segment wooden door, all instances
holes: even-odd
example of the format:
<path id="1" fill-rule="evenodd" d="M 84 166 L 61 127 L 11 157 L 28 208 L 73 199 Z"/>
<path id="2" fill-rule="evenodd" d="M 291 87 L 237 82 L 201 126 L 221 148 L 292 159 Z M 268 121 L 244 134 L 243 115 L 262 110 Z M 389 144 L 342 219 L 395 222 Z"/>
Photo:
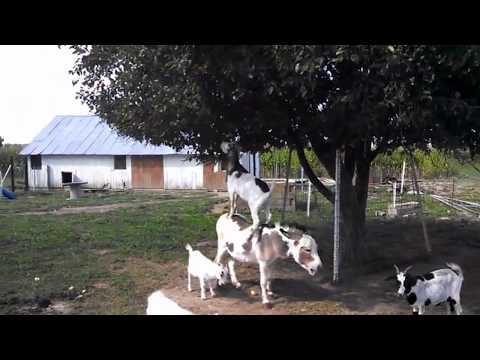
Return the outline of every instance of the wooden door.
<path id="1" fill-rule="evenodd" d="M 163 157 L 162 155 L 149 155 L 147 156 L 132 156 L 132 187 L 142 189 L 164 189 Z"/>

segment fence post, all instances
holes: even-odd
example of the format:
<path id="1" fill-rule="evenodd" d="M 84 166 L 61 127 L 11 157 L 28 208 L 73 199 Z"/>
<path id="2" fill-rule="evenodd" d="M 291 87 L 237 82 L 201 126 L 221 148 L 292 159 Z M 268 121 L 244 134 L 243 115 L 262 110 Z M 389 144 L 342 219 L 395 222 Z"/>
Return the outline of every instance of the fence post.
<path id="1" fill-rule="evenodd" d="M 301 172 L 301 191 L 303 194 L 304 190 L 304 171 L 303 167 L 300 168 Z"/>
<path id="2" fill-rule="evenodd" d="M 11 186 L 12 192 L 15 192 L 15 184 L 14 167 L 14 160 L 13 155 L 10 160 L 11 160 Z"/>
<path id="3" fill-rule="evenodd" d="M 28 168 L 28 160 L 29 159 L 25 158 L 24 181 L 25 183 L 24 190 L 27 191 L 29 190 L 29 185 Z"/>
<path id="4" fill-rule="evenodd" d="M 404 182 L 405 173 L 406 161 L 404 160 L 403 162 L 401 178 L 401 181 L 400 194 L 403 194 Z"/>
<path id="5" fill-rule="evenodd" d="M 336 152 L 335 181 L 335 187 L 334 226 L 334 243 L 333 266 L 333 283 L 338 283 L 340 279 L 340 275 L 339 272 L 341 259 L 340 248 L 340 222 L 341 218 L 340 209 L 341 178 L 341 152 L 337 148 Z"/>
<path id="6" fill-rule="evenodd" d="M 397 208 L 396 207 L 396 181 L 394 181 L 393 184 L 393 209 Z"/>
<path id="7" fill-rule="evenodd" d="M 284 196 L 283 203 L 282 216 L 281 218 L 283 223 L 285 217 L 286 203 L 288 191 L 289 181 L 290 170 L 291 164 L 292 150 L 290 147 L 289 154 L 287 167 L 286 174 L 286 178 Z"/>
<path id="8" fill-rule="evenodd" d="M 310 215 L 310 211 L 311 197 L 311 181 L 309 180 L 307 199 L 307 217 L 311 216 Z"/>

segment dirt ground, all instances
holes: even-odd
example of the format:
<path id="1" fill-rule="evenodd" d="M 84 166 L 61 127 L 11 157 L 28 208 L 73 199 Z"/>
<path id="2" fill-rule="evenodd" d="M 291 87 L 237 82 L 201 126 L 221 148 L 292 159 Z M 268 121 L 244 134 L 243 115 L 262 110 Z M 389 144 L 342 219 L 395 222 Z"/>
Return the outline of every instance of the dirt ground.
<path id="1" fill-rule="evenodd" d="M 369 261 L 361 268 L 345 269 L 343 282 L 335 287 L 330 282 L 332 271 L 332 224 L 319 222 L 314 216 L 307 221 L 312 234 L 317 241 L 321 258 L 326 267 L 312 278 L 291 259 L 278 261 L 273 267 L 273 309 L 266 309 L 261 303 L 258 266 L 251 264 L 237 264 L 236 269 L 242 288 L 238 289 L 229 284 L 217 290 L 217 297 L 201 301 L 198 280 L 193 282 L 194 292 L 187 292 L 186 262 L 178 257 L 163 261 L 132 256 L 121 257 L 114 249 L 89 249 L 107 267 L 109 276 L 92 282 L 86 287 L 51 295 L 49 299 L 23 300 L 17 299 L 18 314 L 80 314 L 111 313 L 115 307 L 114 313 L 145 314 L 147 297 L 154 291 L 161 290 L 171 299 L 187 310 L 200 315 L 274 315 L 287 314 L 310 315 L 362 314 L 389 315 L 410 315 L 411 311 L 405 300 L 395 297 L 395 283 L 383 280 L 393 274 L 393 263 L 402 268 L 413 264 L 412 274 L 421 274 L 444 266 L 445 262 L 456 262 L 462 267 L 465 277 L 461 297 L 464 314 L 480 314 L 480 232 L 480 220 L 471 218 L 456 218 L 429 220 L 427 226 L 433 253 L 429 257 L 425 252 L 422 228 L 417 218 L 401 218 L 390 220 L 383 218 L 375 219 L 368 224 L 368 244 L 370 252 Z M 137 206 L 137 204 L 113 204 L 107 205 L 78 207 L 74 210 L 62 210 L 80 212 L 103 212 L 125 207 Z M 194 246 L 211 258 L 215 257 L 216 239 L 204 238 Z M 228 200 L 225 193 L 218 193 L 219 198 L 226 201 L 214 205 L 210 211 L 217 215 L 228 211 Z M 445 314 L 445 306 L 427 308 L 427 314 Z M 115 289 L 120 286 L 124 294 L 122 298 Z M 114 307 L 110 302 L 118 302 Z"/>
<path id="2" fill-rule="evenodd" d="M 355 270 L 355 277 L 350 269 L 345 272 L 346 279 L 340 284 L 335 286 L 330 283 L 332 270 L 329 244 L 331 231 L 330 226 L 321 226 L 316 229 L 322 259 L 326 265 L 323 271 L 313 277 L 309 275 L 292 260 L 278 261 L 273 268 L 273 309 L 266 309 L 261 303 L 258 266 L 251 264 L 237 264 L 237 275 L 242 285 L 240 290 L 229 284 L 219 289 L 217 297 L 202 301 L 200 297 L 198 281 L 194 281 L 194 291 L 190 293 L 186 290 L 186 271 L 162 289 L 166 295 L 186 309 L 196 314 L 224 315 L 247 314 L 253 315 L 302 314 L 347 314 L 408 315 L 412 312 L 405 300 L 397 297 L 395 283 L 384 279 L 393 274 L 393 263 L 403 268 L 413 264 L 412 274 L 422 274 L 444 266 L 445 262 L 455 261 L 462 267 L 465 277 L 462 292 L 462 304 L 465 314 L 480 314 L 480 242 L 478 238 L 480 223 L 477 219 L 432 220 L 427 223 L 433 253 L 428 257 L 424 249 L 424 241 L 420 223 L 414 219 L 398 219 L 394 221 L 382 220 L 370 223 L 368 240 L 372 253 L 371 260 L 364 268 Z M 210 257 L 214 257 L 216 244 L 213 240 L 201 244 L 201 250 Z M 426 313 L 434 315 L 445 314 L 445 306 L 429 307 Z M 227 204 L 217 204 L 212 211 L 221 214 L 226 208 Z"/>

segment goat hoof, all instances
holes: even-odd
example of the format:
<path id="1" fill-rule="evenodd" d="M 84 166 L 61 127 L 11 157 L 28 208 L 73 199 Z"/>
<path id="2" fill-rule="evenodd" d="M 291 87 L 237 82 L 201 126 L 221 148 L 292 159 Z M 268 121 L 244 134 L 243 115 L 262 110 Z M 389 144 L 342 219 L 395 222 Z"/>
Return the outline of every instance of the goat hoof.
<path id="1" fill-rule="evenodd" d="M 267 309 L 272 309 L 273 307 L 272 303 L 268 302 L 269 303 L 264 303 L 264 307 Z"/>
<path id="2" fill-rule="evenodd" d="M 234 284 L 235 288 L 239 289 L 237 288 L 241 288 L 242 284 L 241 286 L 241 283 L 236 283 Z"/>

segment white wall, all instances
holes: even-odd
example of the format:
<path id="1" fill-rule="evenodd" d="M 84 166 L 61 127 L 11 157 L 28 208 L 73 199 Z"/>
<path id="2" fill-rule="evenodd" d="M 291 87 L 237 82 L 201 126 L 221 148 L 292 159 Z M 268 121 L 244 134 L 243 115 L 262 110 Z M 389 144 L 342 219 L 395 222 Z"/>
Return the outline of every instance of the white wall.
<path id="1" fill-rule="evenodd" d="M 165 189 L 199 189 L 203 187 L 203 164 L 198 164 L 194 161 L 185 161 L 185 155 L 166 155 L 163 157 L 164 169 L 164 183 Z"/>
<path id="2" fill-rule="evenodd" d="M 87 181 L 86 187 L 99 188 L 103 187 L 107 182 L 113 188 L 123 188 L 123 182 L 126 183 L 127 188 L 131 188 L 131 156 L 126 157 L 126 170 L 114 170 L 114 156 L 95 156 L 91 155 L 87 156 L 75 155 L 70 156 L 58 155 L 52 155 L 50 156 L 42 156 L 42 170 L 31 170 L 30 156 L 28 159 L 29 179 L 29 186 L 33 189 L 44 188 L 48 188 L 48 179 L 50 176 L 50 186 L 59 188 L 62 187 L 62 183 L 61 171 L 72 172 L 72 175 L 79 181 Z"/>

